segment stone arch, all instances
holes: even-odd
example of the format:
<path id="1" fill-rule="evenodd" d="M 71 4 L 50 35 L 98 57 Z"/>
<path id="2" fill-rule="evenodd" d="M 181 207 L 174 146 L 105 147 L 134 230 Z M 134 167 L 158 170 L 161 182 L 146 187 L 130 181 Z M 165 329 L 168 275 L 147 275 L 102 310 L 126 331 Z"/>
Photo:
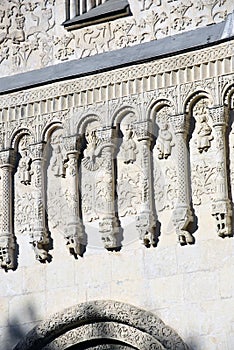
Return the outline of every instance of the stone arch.
<path id="1" fill-rule="evenodd" d="M 87 129 L 88 124 L 95 122 L 99 123 L 101 127 L 101 117 L 94 113 L 90 113 L 82 116 L 79 121 L 76 128 L 78 135 L 81 135 L 85 133 L 86 127 Z"/>
<path id="2" fill-rule="evenodd" d="M 55 350 L 70 349 L 113 349 L 112 345 L 106 346 L 113 343 L 116 348 L 149 350 L 148 349 L 188 350 L 187 346 L 175 331 L 163 323 L 163 321 L 153 314 L 132 305 L 115 301 L 107 301 L 94 301 L 83 303 L 67 309 L 54 315 L 50 318 L 40 323 L 28 333 L 24 339 L 17 344 L 14 350 L 47 350 L 51 349 Z"/>
<path id="3" fill-rule="evenodd" d="M 234 98 L 234 84 L 230 85 L 224 89 L 223 88 L 222 95 L 221 102 L 222 100 L 222 102 L 225 106 L 233 109 L 234 107 L 234 102 L 233 100 L 233 104 L 231 100 L 233 96 Z"/>
<path id="4" fill-rule="evenodd" d="M 189 114 L 191 111 L 193 107 L 199 100 L 203 98 L 207 98 L 209 101 L 209 105 L 212 106 L 213 104 L 213 99 L 210 94 L 203 90 L 196 90 L 198 91 L 194 92 L 187 97 L 184 103 L 184 107 L 183 112 L 187 114 Z"/>
<path id="5" fill-rule="evenodd" d="M 114 113 L 111 119 L 112 119 L 111 124 L 113 126 L 115 126 L 121 123 L 122 119 L 124 119 L 124 118 L 127 114 L 131 114 L 131 113 L 136 115 L 136 121 L 139 121 L 140 119 L 139 113 L 136 108 L 133 107 L 128 105 L 123 105 L 122 107 L 117 109 Z"/>
<path id="6" fill-rule="evenodd" d="M 33 138 L 32 142 L 34 142 L 35 138 L 35 136 L 31 130 L 27 127 L 21 127 L 21 128 L 13 130 L 11 135 L 10 138 L 10 148 L 17 150 L 18 146 L 18 144 L 21 138 L 26 135 L 29 136 L 31 136 Z"/>
<path id="7" fill-rule="evenodd" d="M 154 114 L 156 113 L 164 107 L 170 107 L 175 109 L 175 107 L 171 100 L 166 99 L 162 98 L 160 99 L 156 99 L 158 100 L 151 101 L 147 110 L 147 120 L 154 120 Z"/>
<path id="8" fill-rule="evenodd" d="M 42 131 L 41 141 L 43 141 L 47 142 L 49 139 L 54 130 L 59 129 L 61 129 L 63 127 L 61 122 L 59 121 L 54 121 L 49 124 L 45 126 L 45 127 Z"/>

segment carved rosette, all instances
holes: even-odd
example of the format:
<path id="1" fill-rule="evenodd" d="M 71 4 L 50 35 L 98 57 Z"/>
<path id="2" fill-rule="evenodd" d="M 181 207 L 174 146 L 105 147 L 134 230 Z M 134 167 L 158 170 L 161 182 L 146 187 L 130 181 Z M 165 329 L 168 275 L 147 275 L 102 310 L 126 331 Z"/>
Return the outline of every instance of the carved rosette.
<path id="1" fill-rule="evenodd" d="M 115 209 L 115 177 L 113 161 L 116 149 L 113 139 L 114 135 L 114 130 L 111 128 L 104 128 L 97 131 L 97 137 L 99 141 L 100 152 L 104 160 L 102 164 L 102 168 L 105 172 L 101 175 L 102 179 L 102 188 L 101 190 L 104 195 L 102 197 L 102 210 L 99 214 L 100 219 L 99 224 L 99 231 L 101 235 L 104 246 L 107 250 L 119 250 L 121 246 L 120 239 L 120 232 L 119 221 L 116 216 Z"/>
<path id="2" fill-rule="evenodd" d="M 217 228 L 218 235 L 221 237 L 232 236 L 232 232 L 231 217 L 232 217 L 231 202 L 229 198 L 228 186 L 227 177 L 227 161 L 226 156 L 227 152 L 226 147 L 226 136 L 228 116 L 228 110 L 221 106 L 216 106 L 209 109 L 210 115 L 212 119 L 215 132 L 216 136 L 216 168 L 215 191 L 214 200 L 212 206 L 212 215 L 216 218 Z"/>
<path id="3" fill-rule="evenodd" d="M 139 123 L 135 123 L 135 128 L 139 144 L 140 144 L 141 160 L 141 205 L 140 210 L 137 216 L 136 222 L 136 226 L 139 232 L 139 237 L 143 244 L 147 247 L 151 246 L 156 246 L 156 222 L 157 218 L 155 216 L 153 212 L 152 205 L 152 197 L 151 158 L 150 149 L 152 141 L 150 131 L 151 124 L 148 122 L 141 122 Z"/>
<path id="4" fill-rule="evenodd" d="M 45 143 L 42 142 L 38 143 L 29 145 L 32 157 L 32 162 L 31 166 L 32 172 L 32 183 L 34 195 L 34 220 L 31 231 L 30 236 L 30 243 L 32 244 L 35 254 L 37 260 L 41 262 L 47 261 L 49 257 L 48 251 L 49 247 L 49 234 L 46 222 L 45 199 L 45 189 L 44 166 L 45 161 L 44 156 L 44 149 Z"/>
<path id="5" fill-rule="evenodd" d="M 83 224 L 80 213 L 79 192 L 79 175 L 78 168 L 79 150 L 77 150 L 78 146 L 77 135 L 70 136 L 64 137 L 64 143 L 67 154 L 67 162 L 65 163 L 66 173 L 66 178 L 69 185 L 66 195 L 66 198 L 69 209 L 70 214 L 67 221 L 67 226 L 64 233 L 66 241 L 67 248 L 69 249 L 70 254 L 74 255 L 75 259 L 78 256 L 83 256 L 87 242 Z"/>
<path id="6" fill-rule="evenodd" d="M 8 150 L 0 151 L 0 167 L 2 171 L 2 177 L 1 181 L 2 191 L 2 201 L 1 205 L 2 217 L 2 223 L 0 235 L 0 267 L 6 270 L 13 269 L 16 267 L 15 250 L 16 246 L 14 233 L 13 228 L 13 199 L 12 195 L 13 191 L 13 174 L 15 163 L 15 154 L 14 150 L 10 149 Z"/>
<path id="7" fill-rule="evenodd" d="M 189 175 L 188 170 L 189 166 L 188 153 L 188 146 L 187 142 L 188 130 L 188 126 L 187 119 L 185 114 L 178 114 L 170 117 L 174 130 L 176 138 L 177 162 L 178 172 L 177 170 L 178 192 L 178 198 L 177 202 L 176 207 L 173 214 L 173 220 L 176 230 L 178 237 L 178 242 L 182 245 L 190 244 L 194 243 L 194 238 L 188 230 L 188 226 L 194 220 L 192 212 L 190 206 L 190 200 L 191 196 L 189 182 Z"/>

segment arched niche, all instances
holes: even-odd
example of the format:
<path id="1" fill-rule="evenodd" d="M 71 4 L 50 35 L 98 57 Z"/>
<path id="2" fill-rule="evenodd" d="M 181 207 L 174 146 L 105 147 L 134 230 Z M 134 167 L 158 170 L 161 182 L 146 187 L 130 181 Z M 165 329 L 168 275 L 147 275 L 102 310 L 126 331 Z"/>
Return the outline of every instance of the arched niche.
<path id="1" fill-rule="evenodd" d="M 214 192 L 213 184 L 215 177 L 215 166 L 214 162 L 216 150 L 215 147 L 215 134 L 213 128 L 213 122 L 210 116 L 209 109 L 211 106 L 211 99 L 207 93 L 203 92 L 199 92 L 191 97 L 190 102 L 187 107 L 188 111 L 189 137 L 188 136 L 189 147 L 191 179 L 192 201 L 197 213 L 199 204 L 208 205 L 213 200 Z"/>
<path id="2" fill-rule="evenodd" d="M 14 350 L 60 350 L 67 349 L 71 350 L 84 349 L 93 349 L 120 349 L 125 350 L 132 349 L 147 350 L 152 349 L 188 350 L 187 346 L 175 331 L 168 326 L 160 319 L 151 313 L 131 305 L 115 301 L 93 301 L 80 304 L 65 310 L 54 315 L 50 318 L 40 323 L 27 334 L 26 337 L 17 344 Z"/>

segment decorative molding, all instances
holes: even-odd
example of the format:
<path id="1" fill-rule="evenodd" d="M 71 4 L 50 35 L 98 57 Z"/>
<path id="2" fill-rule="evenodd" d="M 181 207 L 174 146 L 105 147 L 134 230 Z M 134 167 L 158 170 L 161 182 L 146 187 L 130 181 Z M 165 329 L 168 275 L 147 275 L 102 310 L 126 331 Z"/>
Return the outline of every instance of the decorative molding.
<path id="1" fill-rule="evenodd" d="M 142 349 L 153 349 L 188 350 L 187 346 L 171 327 L 166 326 L 156 315 L 131 305 L 113 301 L 94 301 L 78 305 L 63 311 L 54 315 L 49 319 L 42 322 L 28 333 L 26 337 L 17 344 L 14 350 L 32 350 L 36 348 L 39 350 L 46 349 L 60 349 L 62 344 L 77 345 L 82 345 L 86 348 L 83 342 L 85 334 L 85 340 L 92 340 L 100 338 L 102 330 L 111 339 L 116 339 L 122 342 L 126 346 L 131 346 Z M 81 338 L 80 337 L 82 330 L 83 332 Z"/>

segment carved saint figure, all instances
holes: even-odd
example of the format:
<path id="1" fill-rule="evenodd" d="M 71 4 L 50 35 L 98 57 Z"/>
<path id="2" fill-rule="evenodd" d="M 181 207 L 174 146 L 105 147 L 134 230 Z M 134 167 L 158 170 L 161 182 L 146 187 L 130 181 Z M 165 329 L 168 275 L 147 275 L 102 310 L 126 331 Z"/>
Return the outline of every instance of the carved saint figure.
<path id="1" fill-rule="evenodd" d="M 171 154 L 171 150 L 174 145 L 175 145 L 173 141 L 172 140 L 172 134 L 168 129 L 168 124 L 166 123 L 162 123 L 160 127 L 157 142 L 157 148 L 159 151 L 158 158 L 161 159 L 167 159 Z"/>
<path id="2" fill-rule="evenodd" d="M 55 176 L 58 177 L 65 177 L 65 169 L 62 154 L 61 148 L 59 143 L 55 143 L 53 146 L 53 152 L 54 150 L 52 166 L 52 171 L 53 171 Z"/>
<path id="3" fill-rule="evenodd" d="M 211 127 L 208 125 L 207 121 L 206 116 L 201 116 L 200 119 L 200 125 L 197 132 L 197 144 L 198 150 L 201 154 L 203 151 L 207 152 L 211 145 L 211 140 L 213 140 L 213 136 L 211 135 L 212 131 Z"/>
<path id="4" fill-rule="evenodd" d="M 32 173 L 31 168 L 31 164 L 32 160 L 29 155 L 27 149 L 23 149 L 21 152 L 21 158 L 19 162 L 18 167 L 20 182 L 23 184 L 27 185 L 31 184 L 31 177 Z"/>
<path id="5" fill-rule="evenodd" d="M 131 163 L 132 165 L 136 160 L 136 154 L 138 153 L 135 141 L 133 139 L 133 132 L 132 130 L 128 130 L 127 132 L 126 139 L 123 143 L 122 148 L 124 152 L 124 163 L 127 164 Z"/>

